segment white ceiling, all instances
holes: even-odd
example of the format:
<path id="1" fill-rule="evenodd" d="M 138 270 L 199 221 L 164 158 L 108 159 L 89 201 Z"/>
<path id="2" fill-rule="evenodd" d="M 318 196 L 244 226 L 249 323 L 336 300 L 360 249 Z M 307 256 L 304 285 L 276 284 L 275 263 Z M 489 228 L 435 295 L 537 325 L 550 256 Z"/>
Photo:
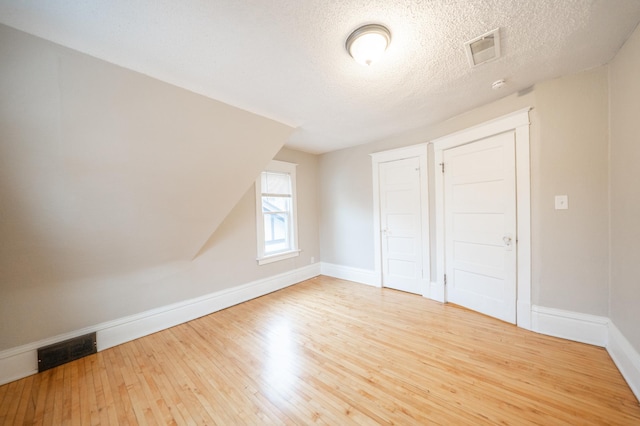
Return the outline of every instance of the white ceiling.
<path id="1" fill-rule="evenodd" d="M 608 63 L 640 21 L 640 0 L 215 0 L 57 0 L 0 0 L 0 22 L 105 60 L 298 128 L 287 145 L 317 154 L 375 140 L 396 133 L 438 122 L 470 109 L 528 87 L 540 81 Z M 345 40 L 353 30 L 365 23 L 382 23 L 392 31 L 392 42 L 383 60 L 369 67 L 358 65 L 344 49 Z M 503 56 L 498 60 L 473 69 L 468 65 L 463 46 L 464 42 L 499 26 L 501 34 Z M 494 92 L 491 83 L 504 77 L 508 85 Z"/>

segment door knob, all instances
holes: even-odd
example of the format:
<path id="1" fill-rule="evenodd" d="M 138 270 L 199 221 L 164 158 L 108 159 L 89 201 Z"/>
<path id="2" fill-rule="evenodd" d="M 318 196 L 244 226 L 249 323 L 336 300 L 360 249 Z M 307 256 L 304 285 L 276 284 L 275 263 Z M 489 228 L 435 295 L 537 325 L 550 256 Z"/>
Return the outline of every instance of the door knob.
<path id="1" fill-rule="evenodd" d="M 511 249 L 512 251 L 512 237 L 509 235 L 505 235 L 504 237 L 503 235 L 503 240 L 506 250 L 510 251 Z"/>

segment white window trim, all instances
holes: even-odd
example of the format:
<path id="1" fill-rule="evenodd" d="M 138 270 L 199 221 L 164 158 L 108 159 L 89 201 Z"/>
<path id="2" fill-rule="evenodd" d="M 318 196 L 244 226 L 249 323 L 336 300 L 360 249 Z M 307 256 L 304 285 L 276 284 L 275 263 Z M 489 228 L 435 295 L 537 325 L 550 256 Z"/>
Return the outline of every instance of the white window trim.
<path id="1" fill-rule="evenodd" d="M 265 255 L 264 250 L 265 245 L 264 236 L 264 222 L 262 208 L 262 184 L 261 180 L 262 172 L 255 181 L 256 199 L 256 220 L 257 242 L 257 259 L 258 265 L 262 265 L 294 257 L 299 256 L 301 250 L 298 247 L 298 230 L 297 207 L 296 172 L 297 164 L 274 160 L 272 160 L 263 172 L 269 172 L 288 173 L 291 177 L 292 201 L 292 228 L 291 226 L 293 248 L 289 251 L 281 252 L 271 255 Z"/>

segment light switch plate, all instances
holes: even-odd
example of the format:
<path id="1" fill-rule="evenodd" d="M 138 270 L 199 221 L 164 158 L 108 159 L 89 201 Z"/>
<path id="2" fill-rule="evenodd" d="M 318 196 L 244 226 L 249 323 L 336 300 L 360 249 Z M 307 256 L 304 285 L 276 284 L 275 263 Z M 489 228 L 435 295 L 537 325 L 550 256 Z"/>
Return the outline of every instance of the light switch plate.
<path id="1" fill-rule="evenodd" d="M 566 195 L 556 195 L 555 198 L 555 209 L 558 210 L 563 210 L 568 209 L 568 196 Z"/>

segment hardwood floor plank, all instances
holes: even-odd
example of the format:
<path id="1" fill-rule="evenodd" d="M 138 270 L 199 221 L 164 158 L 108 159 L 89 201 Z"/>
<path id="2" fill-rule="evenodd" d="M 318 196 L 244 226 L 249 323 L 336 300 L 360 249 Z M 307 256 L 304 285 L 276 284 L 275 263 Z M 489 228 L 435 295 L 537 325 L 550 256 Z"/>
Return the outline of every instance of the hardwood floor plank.
<path id="1" fill-rule="evenodd" d="M 216 351 L 212 354 L 211 361 L 216 364 L 215 370 L 219 372 L 211 383 L 215 386 L 224 386 L 225 392 L 230 399 L 229 407 L 240 407 L 247 405 L 252 408 L 250 415 L 264 418 L 268 418 L 270 412 L 274 411 L 273 407 L 278 405 L 282 400 L 287 400 L 292 397 L 287 390 L 281 392 L 277 389 L 269 388 L 269 392 L 257 398 L 255 397 L 266 383 L 262 375 L 246 374 L 246 370 L 252 370 L 254 366 L 262 364 L 262 360 L 255 358 L 253 352 L 257 353 L 260 357 L 264 356 L 264 352 L 258 348 L 254 348 L 250 351 L 242 353 L 238 348 L 237 343 L 240 339 L 239 335 L 230 336 L 230 330 L 215 322 L 209 321 L 199 329 L 194 329 L 199 335 L 211 342 L 215 342 Z M 286 417 L 300 420 L 295 413 L 308 407 L 296 407 L 295 412 L 287 412 Z M 233 386 L 223 385 L 220 381 L 224 382 L 228 377 Z M 266 408 L 262 408 L 261 404 L 265 404 Z M 207 334 L 210 329 L 213 333 Z M 198 323 L 192 327 L 198 327 Z"/>
<path id="2" fill-rule="evenodd" d="M 288 288 L 4 386 L 0 386 L 0 424 L 219 424 L 297 425 L 301 424 L 362 425 L 385 424 L 544 424 L 625 425 L 640 424 L 640 406 L 604 349 L 536 334 L 454 305 L 445 305 L 402 292 L 365 286 L 326 277 L 319 277 Z"/>
<path id="3" fill-rule="evenodd" d="M 218 411 L 223 407 L 238 407 L 247 406 L 251 408 L 249 416 L 255 416 L 257 421 L 266 424 L 281 423 L 277 416 L 272 415 L 269 407 L 264 408 L 264 400 L 252 397 L 256 394 L 256 387 L 253 380 L 239 371 L 239 366 L 245 360 L 229 356 L 230 354 L 217 351 L 212 352 L 209 343 L 210 339 L 205 338 L 207 329 L 199 330 L 191 323 L 189 329 L 184 328 L 191 336 L 193 343 L 188 350 L 196 356 L 202 356 L 208 360 L 198 366 L 195 362 L 193 365 L 199 375 L 206 378 L 206 382 L 209 389 L 224 389 L 221 393 L 222 398 L 218 401 Z M 221 418 L 221 423 L 228 423 L 238 414 L 234 411 L 223 410 L 224 415 L 229 418 Z M 226 381 L 233 383 L 233 387 L 227 386 Z M 224 368 L 225 364 L 230 364 L 233 368 Z M 233 359 L 232 363 L 227 362 Z"/>
<path id="4" fill-rule="evenodd" d="M 38 385 L 31 391 L 34 393 L 35 405 L 35 409 L 33 415 L 33 424 L 44 424 L 44 414 L 46 407 L 47 397 L 53 392 L 50 392 L 50 383 L 52 379 L 52 369 L 47 371 L 43 372 L 36 375 L 38 379 Z M 25 424 L 27 419 L 31 419 L 25 415 Z"/>
<path id="5" fill-rule="evenodd" d="M 7 410 L 10 405 L 8 401 L 8 394 L 9 384 L 7 384 L 3 386 L 0 386 L 0 416 L 3 416 L 3 408 Z M 6 399 L 7 397 L 6 402 L 5 401 L 5 397 Z"/>
<path id="6" fill-rule="evenodd" d="M 180 391 L 173 396 L 183 409 L 187 421 L 202 424 L 210 423 L 221 424 L 219 416 L 225 412 L 218 407 L 226 407 L 226 403 L 220 404 L 220 399 L 223 389 L 215 390 L 210 395 L 203 396 L 200 389 L 206 389 L 202 379 L 196 375 L 189 364 L 185 359 L 186 353 L 182 350 L 180 342 L 176 337 L 173 329 L 168 333 L 161 333 L 156 336 L 160 341 L 158 346 L 162 348 L 161 357 L 162 369 L 166 371 L 170 386 L 174 389 Z M 164 359 L 171 360 L 171 365 L 165 364 Z M 190 356 L 189 361 L 193 360 Z M 206 397 L 214 397 L 211 399 Z"/>
<path id="7" fill-rule="evenodd" d="M 43 415 L 43 424 L 48 425 L 61 424 L 62 418 L 62 414 L 61 410 L 63 402 L 63 395 L 64 391 L 63 380 L 63 366 L 59 366 L 51 370 L 51 379 L 50 390 L 48 394 Z"/>
<path id="8" fill-rule="evenodd" d="M 24 379 L 24 387 L 21 393 L 19 401 L 19 405 L 17 406 L 16 415 L 12 423 L 18 425 L 24 423 L 24 419 L 27 414 L 31 400 L 31 393 L 34 380 L 33 375 Z"/>
<path id="9" fill-rule="evenodd" d="M 159 346 L 159 336 L 153 335 L 146 339 L 140 339 L 135 342 L 140 345 L 142 353 L 145 353 L 148 360 L 149 371 L 151 375 L 147 377 L 150 387 L 157 389 L 158 393 L 156 402 L 161 406 L 166 406 L 169 413 L 167 424 L 186 424 L 189 417 L 180 400 L 180 395 L 176 392 L 170 379 L 166 374 L 171 374 L 171 371 L 167 371 L 163 367 L 162 360 L 164 356 L 164 352 L 158 352 L 157 357 L 155 352 Z"/>
<path id="10" fill-rule="evenodd" d="M 105 365 L 105 369 L 107 372 L 107 384 L 110 389 L 110 393 L 113 399 L 113 408 L 117 417 L 117 424 L 122 425 L 134 425 L 139 424 L 133 411 L 131 398 L 122 373 L 122 357 L 120 353 L 120 347 L 115 347 L 109 351 L 105 351 L 104 355 Z"/>
<path id="11" fill-rule="evenodd" d="M 136 345 L 120 345 L 121 352 L 119 357 L 123 360 L 122 373 L 123 380 L 128 392 L 131 397 L 132 409 L 135 414 L 137 424 L 157 424 L 161 423 L 162 417 L 161 413 L 154 409 L 152 399 L 148 398 L 149 394 L 145 393 L 144 381 L 139 380 L 142 376 L 141 371 L 140 364 L 132 361 L 132 355 L 131 350 Z"/>
<path id="12" fill-rule="evenodd" d="M 136 375 L 139 379 L 141 388 L 144 393 L 140 396 L 150 403 L 148 410 L 152 410 L 155 416 L 154 420 L 157 424 L 172 425 L 177 424 L 176 420 L 172 414 L 170 409 L 167 405 L 154 378 L 155 370 L 152 371 L 152 365 L 143 350 L 139 341 L 134 341 L 135 344 L 127 346 L 133 359 L 132 366 L 135 370 Z"/>
<path id="13" fill-rule="evenodd" d="M 19 415 L 17 411 L 22 393 L 22 391 L 25 387 L 26 379 L 23 379 L 4 386 L 8 387 L 6 396 L 2 406 L 0 406 L 0 425 L 8 424 L 6 425 L 13 424 L 15 417 Z"/>

